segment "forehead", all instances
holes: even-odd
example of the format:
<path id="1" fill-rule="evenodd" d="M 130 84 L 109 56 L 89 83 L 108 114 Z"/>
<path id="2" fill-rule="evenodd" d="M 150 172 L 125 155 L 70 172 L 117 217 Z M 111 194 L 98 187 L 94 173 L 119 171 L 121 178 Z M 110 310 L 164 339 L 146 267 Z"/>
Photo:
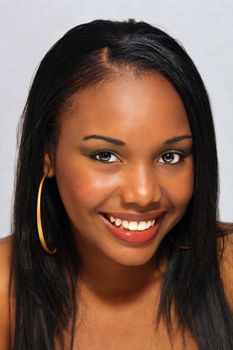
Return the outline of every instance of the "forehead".
<path id="1" fill-rule="evenodd" d="M 78 132 L 79 135 L 94 134 L 100 133 L 107 136 L 118 136 L 124 138 L 125 141 L 133 135 L 148 137 L 164 138 L 190 132 L 188 120 L 183 103 L 178 93 L 169 81 L 159 74 L 151 73 L 138 76 L 128 73 L 119 76 L 83 90 L 73 95 L 70 101 L 69 107 L 64 114 L 66 115 L 61 121 L 61 133 L 69 129 Z"/>

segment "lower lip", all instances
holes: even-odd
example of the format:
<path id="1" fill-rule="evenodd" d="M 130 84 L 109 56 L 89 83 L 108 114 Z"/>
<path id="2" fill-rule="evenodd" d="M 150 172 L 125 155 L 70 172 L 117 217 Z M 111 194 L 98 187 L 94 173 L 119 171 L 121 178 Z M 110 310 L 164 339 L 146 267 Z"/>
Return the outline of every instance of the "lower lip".
<path id="1" fill-rule="evenodd" d="M 164 215 L 163 215 L 157 219 L 154 225 L 148 229 L 143 231 L 131 231 L 126 229 L 122 229 L 112 224 L 102 215 L 101 216 L 103 219 L 105 224 L 109 230 L 114 236 L 119 238 L 124 241 L 132 243 L 139 244 L 151 241 L 157 233 L 159 229 L 162 219 Z"/>

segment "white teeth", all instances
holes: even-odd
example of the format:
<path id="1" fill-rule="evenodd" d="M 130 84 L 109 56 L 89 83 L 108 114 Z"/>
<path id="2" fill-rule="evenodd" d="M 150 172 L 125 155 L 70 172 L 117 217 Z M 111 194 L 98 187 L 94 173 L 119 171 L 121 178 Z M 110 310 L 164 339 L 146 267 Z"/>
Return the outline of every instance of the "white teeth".
<path id="1" fill-rule="evenodd" d="M 138 225 L 138 230 L 141 231 L 145 230 L 147 227 L 146 222 L 140 222 Z"/>
<path id="2" fill-rule="evenodd" d="M 122 220 L 118 218 L 115 218 L 112 216 L 111 215 L 109 219 L 112 224 L 118 227 L 122 226 L 122 228 L 134 231 L 143 231 L 153 226 L 156 220 L 156 219 L 145 221 L 135 222 L 137 221 L 132 221 Z"/>
<path id="3" fill-rule="evenodd" d="M 147 224 L 147 228 L 146 226 L 147 230 L 151 225 L 151 221 L 148 221 Z"/>
<path id="4" fill-rule="evenodd" d="M 138 225 L 137 222 L 129 222 L 129 227 L 128 225 L 129 230 L 137 230 Z"/>
<path id="5" fill-rule="evenodd" d="M 118 227 L 121 225 L 122 221 L 121 219 L 117 218 L 115 220 L 115 225 Z"/>
<path id="6" fill-rule="evenodd" d="M 115 218 L 111 216 L 110 217 L 110 222 L 113 222 L 111 223 L 115 222 Z"/>
<path id="7" fill-rule="evenodd" d="M 129 222 L 125 220 L 122 221 L 122 226 L 126 229 L 128 229 L 129 226 Z"/>

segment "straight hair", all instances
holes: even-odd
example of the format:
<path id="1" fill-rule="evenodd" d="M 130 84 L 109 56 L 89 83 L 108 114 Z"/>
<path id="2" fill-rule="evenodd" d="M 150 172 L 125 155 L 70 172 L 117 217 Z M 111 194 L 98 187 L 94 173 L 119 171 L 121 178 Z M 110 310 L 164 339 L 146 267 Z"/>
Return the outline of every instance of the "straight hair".
<path id="1" fill-rule="evenodd" d="M 58 251 L 55 255 L 48 255 L 42 248 L 37 234 L 36 207 L 38 186 L 43 175 L 44 152 L 48 149 L 55 150 L 59 136 L 59 121 L 73 94 L 84 89 L 113 78 L 122 71 L 130 70 L 137 74 L 151 73 L 161 74 L 171 83 L 178 93 L 184 105 L 193 137 L 193 151 L 195 184 L 192 198 L 185 214 L 178 224 L 164 238 L 154 259 L 156 267 L 160 254 L 169 248 L 168 265 L 162 286 L 159 310 L 155 318 L 158 322 L 164 317 L 168 329 L 171 334 L 173 323 L 171 309 L 174 307 L 179 326 L 184 331 L 189 331 L 196 341 L 200 349 L 223 350 L 233 349 L 233 325 L 232 314 L 225 296 L 219 268 L 221 259 L 218 248 L 218 239 L 222 234 L 217 226 L 218 214 L 217 208 L 218 194 L 218 170 L 215 135 L 212 115 L 208 96 L 205 87 L 196 67 L 182 46 L 174 39 L 163 31 L 144 22 L 139 22 L 131 19 L 123 22 L 104 20 L 97 20 L 75 27 L 69 31 L 50 49 L 41 62 L 34 78 L 23 113 L 19 129 L 20 137 L 12 227 L 13 241 L 13 250 L 11 284 L 11 291 L 15 299 L 15 329 L 12 350 L 46 350 L 55 348 L 55 338 L 59 339 L 64 348 L 64 330 L 73 325 L 70 347 L 72 350 L 75 331 L 74 326 L 78 308 L 76 300 L 77 280 L 81 265 L 68 217 L 65 210 L 54 178 L 46 179 L 43 190 L 42 205 L 43 227 L 46 241 L 50 247 L 56 247 Z M 191 248 L 183 252 L 179 247 L 187 244 Z M 177 243 L 171 245 L 171 240 Z"/>

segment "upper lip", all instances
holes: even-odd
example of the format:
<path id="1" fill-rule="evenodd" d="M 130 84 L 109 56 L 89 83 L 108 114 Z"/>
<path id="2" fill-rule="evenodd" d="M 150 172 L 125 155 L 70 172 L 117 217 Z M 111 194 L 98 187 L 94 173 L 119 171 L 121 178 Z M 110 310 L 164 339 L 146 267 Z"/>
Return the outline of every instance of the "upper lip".
<path id="1" fill-rule="evenodd" d="M 142 214 L 136 213 L 126 213 L 108 212 L 102 213 L 100 214 L 107 216 L 109 219 L 111 215 L 112 216 L 116 218 L 123 219 L 129 221 L 143 221 L 152 220 L 156 218 L 161 216 L 166 213 L 166 210 L 158 210 L 151 212 Z"/>

